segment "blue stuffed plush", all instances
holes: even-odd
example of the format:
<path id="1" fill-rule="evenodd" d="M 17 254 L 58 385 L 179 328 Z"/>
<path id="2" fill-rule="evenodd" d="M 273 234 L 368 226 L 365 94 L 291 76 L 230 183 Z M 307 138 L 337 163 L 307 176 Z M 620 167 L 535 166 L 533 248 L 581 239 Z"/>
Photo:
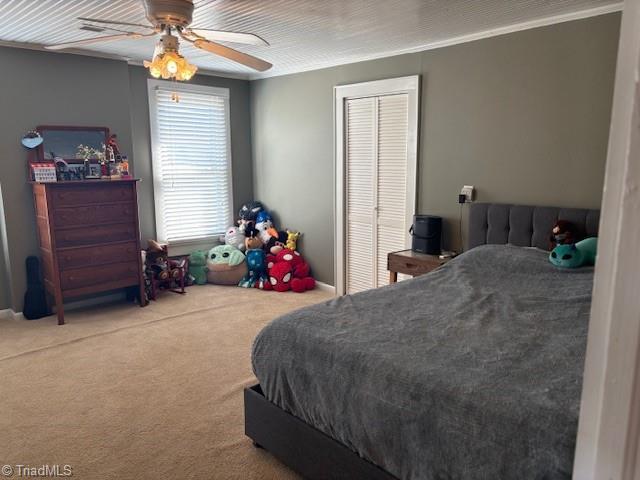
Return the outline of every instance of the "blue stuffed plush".
<path id="1" fill-rule="evenodd" d="M 587 265 L 594 265 L 597 252 L 597 237 L 591 237 L 574 244 L 569 244 L 557 245 L 551 252 L 549 256 L 550 262 L 557 267 L 566 268 L 576 268 Z"/>
<path id="2" fill-rule="evenodd" d="M 263 210 L 258 213 L 255 220 L 256 224 L 269 221 L 273 223 L 273 220 L 271 214 L 267 211 L 263 209 Z"/>
<path id="3" fill-rule="evenodd" d="M 261 249 L 250 249 L 246 251 L 246 258 L 248 269 L 248 273 L 242 278 L 238 284 L 238 286 L 245 288 L 254 288 L 254 287 L 262 289 L 266 281 L 268 281 L 268 277 L 266 267 L 266 257 L 264 251 Z"/>

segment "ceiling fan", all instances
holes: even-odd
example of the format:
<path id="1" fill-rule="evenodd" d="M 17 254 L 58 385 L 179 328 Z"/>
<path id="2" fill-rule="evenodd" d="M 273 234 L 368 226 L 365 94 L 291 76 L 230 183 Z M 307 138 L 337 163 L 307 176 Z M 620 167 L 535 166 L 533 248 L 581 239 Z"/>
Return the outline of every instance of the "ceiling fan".
<path id="1" fill-rule="evenodd" d="M 96 43 L 124 39 L 137 39 L 161 35 L 155 50 L 153 61 L 144 63 L 154 77 L 173 78 L 180 80 L 189 80 L 198 68 L 189 64 L 178 52 L 178 37 L 198 48 L 233 61 L 258 71 L 265 71 L 272 67 L 270 63 L 216 42 L 221 41 L 242 44 L 268 46 L 267 42 L 256 34 L 196 28 L 190 27 L 194 9 L 193 0 L 143 0 L 147 18 L 151 25 L 138 24 L 130 22 L 79 17 L 84 23 L 81 29 L 94 32 L 113 31 L 119 33 L 76 41 L 46 46 L 49 50 L 61 50 Z M 147 30 L 143 33 L 123 29 L 125 27 L 134 27 Z M 118 25 L 118 28 L 105 25 Z"/>

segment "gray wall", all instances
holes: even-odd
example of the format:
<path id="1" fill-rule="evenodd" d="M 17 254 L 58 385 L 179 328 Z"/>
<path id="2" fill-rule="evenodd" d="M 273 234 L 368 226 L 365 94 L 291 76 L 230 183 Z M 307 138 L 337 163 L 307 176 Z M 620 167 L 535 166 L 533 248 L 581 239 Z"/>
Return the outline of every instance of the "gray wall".
<path id="1" fill-rule="evenodd" d="M 304 231 L 303 249 L 319 281 L 334 283 L 333 140 L 333 86 L 415 74 L 422 75 L 421 121 L 418 178 L 418 213 L 438 214 L 445 218 L 444 247 L 459 248 L 457 195 L 463 184 L 476 185 L 478 201 L 599 208 L 601 199 L 620 20 L 618 13 L 510 34 L 445 48 L 251 82 L 254 177 L 254 194 L 279 214 L 282 224 Z"/>
<path id="2" fill-rule="evenodd" d="M 236 211 L 242 203 L 251 199 L 253 195 L 253 172 L 251 156 L 251 135 L 249 82 L 245 81 L 201 75 L 196 75 L 190 83 L 226 88 L 230 89 L 230 110 L 233 183 L 233 195 Z M 139 186 L 139 207 L 141 232 L 143 239 L 155 237 L 155 213 L 153 193 L 148 104 L 148 94 L 147 85 L 148 73 L 143 67 L 129 66 L 131 99 L 131 116 L 133 143 L 133 154 L 136 176 L 144 180 Z"/>
<path id="3" fill-rule="evenodd" d="M 333 157 L 332 88 L 336 85 L 420 73 L 423 81 L 419 175 L 419 211 L 443 215 L 448 220 L 445 238 L 448 247 L 457 247 L 457 192 L 464 182 L 478 187 L 478 200 L 594 207 L 600 204 L 619 23 L 618 13 L 431 51 L 253 82 L 196 75 L 195 82 L 231 88 L 231 105 L 234 202 L 238 205 L 255 195 L 280 215 L 281 225 L 305 231 L 302 244 L 319 280 L 333 284 Z M 117 134 L 123 151 L 131 153 L 133 173 L 141 178 L 140 209 L 143 238 L 155 236 L 145 70 L 122 62 L 89 57 L 0 47 L 0 62 L 9 74 L 0 77 L 0 183 L 6 219 L 6 243 L 0 226 L 0 251 L 8 250 L 7 264 L 0 254 L 0 309 L 12 307 L 19 312 L 26 284 L 24 258 L 38 253 L 31 190 L 26 181 L 26 153 L 19 141 L 24 132 L 40 124 L 107 125 Z"/>
<path id="4" fill-rule="evenodd" d="M 127 63 L 74 55 L 48 53 L 20 49 L 0 48 L 0 62 L 4 67 L 7 74 L 0 76 L 0 90 L 2 113 L 0 132 L 0 179 L 5 209 L 12 290 L 12 305 L 15 311 L 22 311 L 22 299 L 26 288 L 25 257 L 38 254 L 31 186 L 27 183 L 26 152 L 19 142 L 25 132 L 43 124 L 107 126 L 117 134 L 123 152 L 131 151 L 131 125 L 130 121 L 128 68 Z"/>
<path id="5" fill-rule="evenodd" d="M 73 55 L 0 47 L 0 62 L 10 74 L 0 76 L 0 93 L 2 112 L 0 131 L 0 182 L 5 211 L 9 274 L 3 274 L 5 258 L 0 254 L 0 309 L 12 307 L 15 311 L 21 311 L 26 282 L 24 263 L 26 256 L 38 254 L 31 186 L 26 181 L 26 151 L 20 144 L 21 137 L 28 130 L 42 124 L 107 126 L 117 135 L 122 152 L 129 153 L 134 174 L 141 179 L 139 202 L 141 227 L 143 238 L 155 237 L 155 229 L 150 152 L 146 73 L 142 67 L 131 67 L 124 62 Z M 231 104 L 232 148 L 234 177 L 234 199 L 238 204 L 252 197 L 252 178 L 249 86 L 247 81 L 222 79 L 200 75 L 192 82 L 231 88 Z M 0 252 L 4 248 L 0 226 Z"/>

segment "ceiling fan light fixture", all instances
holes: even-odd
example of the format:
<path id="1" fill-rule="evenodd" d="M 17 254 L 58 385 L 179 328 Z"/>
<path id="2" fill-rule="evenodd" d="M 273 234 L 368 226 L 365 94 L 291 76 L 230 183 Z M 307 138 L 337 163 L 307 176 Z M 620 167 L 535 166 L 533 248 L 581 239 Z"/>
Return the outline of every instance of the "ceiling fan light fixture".
<path id="1" fill-rule="evenodd" d="M 176 52 L 166 52 L 154 56 L 152 62 L 144 61 L 143 64 L 149 71 L 150 75 L 155 78 L 172 79 L 174 78 L 179 81 L 189 81 L 197 71 L 197 67 L 189 63 L 183 56 Z"/>
<path id="2" fill-rule="evenodd" d="M 180 81 L 187 81 L 191 79 L 197 70 L 196 66 L 189 63 L 178 51 L 178 46 L 177 39 L 170 35 L 165 35 L 160 41 L 154 53 L 153 61 L 143 61 L 144 67 L 148 68 L 150 75 L 155 78 L 172 79 Z"/>

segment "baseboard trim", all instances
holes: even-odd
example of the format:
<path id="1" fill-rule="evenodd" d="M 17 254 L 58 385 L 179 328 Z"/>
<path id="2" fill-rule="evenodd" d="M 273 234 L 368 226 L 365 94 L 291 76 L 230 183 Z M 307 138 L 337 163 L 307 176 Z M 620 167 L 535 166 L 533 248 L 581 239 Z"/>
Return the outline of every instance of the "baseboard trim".
<path id="1" fill-rule="evenodd" d="M 11 320 L 23 320 L 24 318 L 23 313 L 21 312 L 16 312 L 11 309 L 3 309 L 5 310 L 0 310 L 0 320 L 6 319 Z"/>
<path id="2" fill-rule="evenodd" d="M 319 290 L 336 295 L 336 288 L 333 286 L 323 282 L 316 281 L 316 288 Z"/>
<path id="3" fill-rule="evenodd" d="M 126 300 L 126 295 L 123 291 L 110 294 L 88 298 L 66 303 L 64 305 L 65 311 L 71 311 L 82 308 L 94 306 L 105 305 Z M 22 312 L 16 312 L 11 309 L 0 310 L 0 320 L 4 319 L 17 320 L 26 320 Z M 54 306 L 52 315 L 55 315 L 56 311 Z"/>

